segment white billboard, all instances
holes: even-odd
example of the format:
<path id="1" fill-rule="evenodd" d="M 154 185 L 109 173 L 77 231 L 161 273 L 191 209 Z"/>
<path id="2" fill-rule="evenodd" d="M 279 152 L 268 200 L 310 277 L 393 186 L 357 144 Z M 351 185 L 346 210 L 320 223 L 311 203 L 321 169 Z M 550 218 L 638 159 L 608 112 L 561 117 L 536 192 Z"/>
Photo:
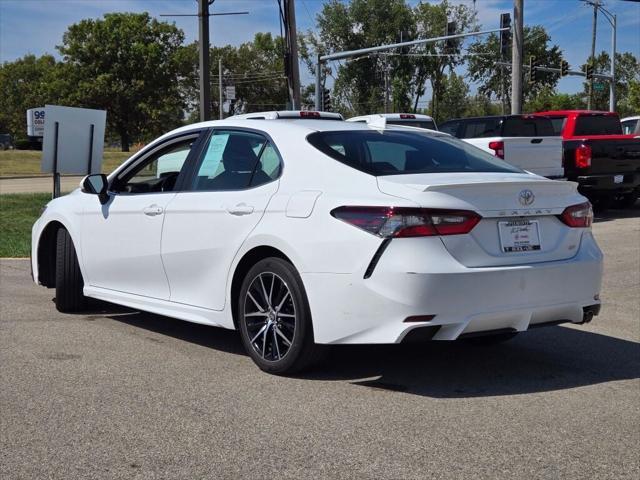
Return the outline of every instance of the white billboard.
<path id="1" fill-rule="evenodd" d="M 41 166 L 42 173 L 82 174 L 100 173 L 103 154 L 106 117 L 106 111 L 68 107 L 47 105 L 45 109 L 46 121 L 44 132 L 43 147 Z"/>
<path id="2" fill-rule="evenodd" d="M 44 137 L 45 117 L 45 107 L 39 107 L 27 110 L 27 135 L 34 137 Z"/>

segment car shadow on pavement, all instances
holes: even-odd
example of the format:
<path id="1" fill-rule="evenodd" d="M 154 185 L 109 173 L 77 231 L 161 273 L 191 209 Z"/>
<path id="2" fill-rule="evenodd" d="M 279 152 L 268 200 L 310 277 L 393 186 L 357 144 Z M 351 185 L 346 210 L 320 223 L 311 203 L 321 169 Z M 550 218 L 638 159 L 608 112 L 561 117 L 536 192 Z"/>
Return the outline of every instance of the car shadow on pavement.
<path id="1" fill-rule="evenodd" d="M 296 377 L 311 381 L 344 381 L 370 389 L 392 391 L 438 398 L 456 398 L 510 395 L 568 389 L 613 381 L 640 378 L 640 343 L 582 330 L 577 327 L 556 326 L 524 332 L 507 343 L 489 346 L 479 346 L 463 342 L 437 342 L 395 345 L 347 345 L 331 347 L 327 359 L 312 370 Z M 237 332 L 219 328 L 185 322 L 162 316 L 134 311 L 122 314 L 119 309 L 117 314 L 104 316 L 129 325 L 231 354 L 246 355 Z"/>

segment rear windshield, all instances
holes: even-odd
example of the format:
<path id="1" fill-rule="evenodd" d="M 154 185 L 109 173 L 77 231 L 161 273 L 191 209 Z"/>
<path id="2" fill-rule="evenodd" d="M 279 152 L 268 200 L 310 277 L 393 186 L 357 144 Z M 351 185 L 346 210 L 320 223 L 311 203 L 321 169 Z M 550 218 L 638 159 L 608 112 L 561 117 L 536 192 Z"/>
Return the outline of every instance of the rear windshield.
<path id="1" fill-rule="evenodd" d="M 445 135 L 431 135 L 415 131 L 409 132 L 389 130 L 383 132 L 371 131 L 332 131 L 311 133 L 307 138 L 310 144 L 330 157 L 347 165 L 375 176 L 424 173 L 467 172 L 491 172 L 522 173 L 522 171 L 479 149 L 455 138 Z"/>
<path id="2" fill-rule="evenodd" d="M 397 125 L 401 125 L 414 127 L 435 130 L 437 129 L 435 123 L 431 120 L 387 120 L 386 124 Z"/>
<path id="3" fill-rule="evenodd" d="M 557 135 L 554 130 L 553 124 L 549 118 L 543 117 L 508 117 L 503 121 L 502 130 L 502 136 L 507 137 L 528 137 L 551 136 Z"/>
<path id="4" fill-rule="evenodd" d="M 615 135 L 622 134 L 622 127 L 618 117 L 609 115 L 580 115 L 576 120 L 574 135 Z"/>

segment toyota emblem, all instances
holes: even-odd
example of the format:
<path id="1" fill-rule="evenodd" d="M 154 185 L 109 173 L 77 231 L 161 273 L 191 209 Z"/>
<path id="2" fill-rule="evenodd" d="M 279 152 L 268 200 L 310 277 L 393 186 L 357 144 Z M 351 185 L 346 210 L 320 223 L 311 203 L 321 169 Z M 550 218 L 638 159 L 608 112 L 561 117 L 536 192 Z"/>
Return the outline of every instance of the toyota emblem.
<path id="1" fill-rule="evenodd" d="M 523 190 L 519 193 L 519 201 L 521 205 L 525 206 L 529 206 L 534 203 L 535 199 L 535 195 L 534 194 L 531 190 L 527 189 Z"/>

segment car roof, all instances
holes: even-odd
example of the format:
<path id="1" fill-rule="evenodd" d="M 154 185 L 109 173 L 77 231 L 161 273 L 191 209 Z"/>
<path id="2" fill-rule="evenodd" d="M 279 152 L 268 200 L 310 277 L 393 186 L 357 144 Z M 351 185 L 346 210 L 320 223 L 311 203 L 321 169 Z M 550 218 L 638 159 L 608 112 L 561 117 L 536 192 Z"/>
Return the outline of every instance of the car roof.
<path id="1" fill-rule="evenodd" d="M 280 119 L 265 121 L 260 120 L 234 117 L 228 117 L 227 119 L 199 122 L 181 127 L 169 132 L 155 140 L 155 142 L 177 134 L 185 134 L 206 128 L 242 128 L 261 131 L 271 135 L 290 135 L 295 132 L 304 137 L 311 133 L 323 131 L 370 131 L 375 128 L 364 123 L 354 122 L 347 122 L 340 120 L 313 120 L 295 121 Z M 438 135 L 449 136 L 441 132 L 424 129 L 410 129 L 417 132 Z M 408 127 L 397 125 L 388 125 L 385 130 L 408 131 Z"/>
<path id="2" fill-rule="evenodd" d="M 631 116 L 623 118 L 622 117 L 621 121 L 640 120 L 640 116 Z"/>
<path id="3" fill-rule="evenodd" d="M 283 111 L 276 111 L 254 112 L 235 115 L 229 118 L 263 119 L 267 119 L 271 120 L 276 119 L 303 120 L 308 120 L 316 118 L 327 120 L 331 119 L 334 120 L 344 120 L 341 114 L 333 112 L 294 110 L 285 110 Z"/>
<path id="4" fill-rule="evenodd" d="M 413 120 L 433 120 L 432 117 L 424 114 L 404 113 L 379 113 L 377 114 L 371 114 L 358 116 L 347 119 L 347 120 L 352 122 L 361 120 L 365 120 L 375 118 L 381 116 L 387 119 L 398 120 L 404 120 L 408 121 Z M 406 115 L 411 117 L 408 118 L 402 117 Z"/>
<path id="5" fill-rule="evenodd" d="M 565 110 L 547 111 L 537 112 L 531 115 L 542 116 L 556 116 L 577 115 L 581 114 L 585 115 L 598 115 L 617 116 L 616 112 L 603 111 L 591 110 Z"/>

